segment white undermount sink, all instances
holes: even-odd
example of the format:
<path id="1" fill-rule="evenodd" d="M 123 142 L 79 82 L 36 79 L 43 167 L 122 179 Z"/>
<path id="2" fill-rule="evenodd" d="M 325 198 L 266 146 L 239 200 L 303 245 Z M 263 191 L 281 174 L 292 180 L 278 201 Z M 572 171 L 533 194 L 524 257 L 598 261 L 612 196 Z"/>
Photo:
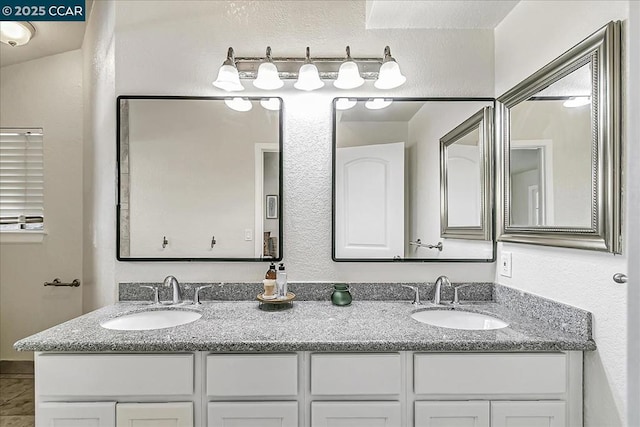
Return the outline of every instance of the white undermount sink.
<path id="1" fill-rule="evenodd" d="M 508 326 L 508 323 L 491 316 L 478 313 L 456 310 L 424 310 L 413 313 L 411 317 L 417 321 L 435 326 L 454 329 L 473 330 L 487 330 L 500 329 Z"/>
<path id="2" fill-rule="evenodd" d="M 203 315 L 195 311 L 179 310 L 164 310 L 157 310 L 134 313 L 117 317 L 101 323 L 101 326 L 107 329 L 118 330 L 150 330 L 166 328 L 187 324 L 197 320 Z"/>

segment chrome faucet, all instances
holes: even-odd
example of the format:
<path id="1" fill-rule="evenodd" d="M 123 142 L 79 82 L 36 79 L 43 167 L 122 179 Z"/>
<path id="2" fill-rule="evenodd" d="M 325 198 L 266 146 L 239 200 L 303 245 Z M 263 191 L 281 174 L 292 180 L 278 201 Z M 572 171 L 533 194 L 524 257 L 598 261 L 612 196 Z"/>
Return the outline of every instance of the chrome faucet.
<path id="1" fill-rule="evenodd" d="M 441 285 L 443 284 L 447 286 L 451 286 L 451 283 L 447 276 L 440 276 L 436 279 L 435 284 L 435 288 L 433 300 L 433 304 L 437 305 L 441 303 Z"/>
<path id="2" fill-rule="evenodd" d="M 174 304 L 178 304 L 182 303 L 182 295 L 181 290 L 179 284 L 177 280 L 174 276 L 170 275 L 165 278 L 163 285 L 166 287 L 172 286 L 173 290 L 173 294 L 172 303 Z"/>

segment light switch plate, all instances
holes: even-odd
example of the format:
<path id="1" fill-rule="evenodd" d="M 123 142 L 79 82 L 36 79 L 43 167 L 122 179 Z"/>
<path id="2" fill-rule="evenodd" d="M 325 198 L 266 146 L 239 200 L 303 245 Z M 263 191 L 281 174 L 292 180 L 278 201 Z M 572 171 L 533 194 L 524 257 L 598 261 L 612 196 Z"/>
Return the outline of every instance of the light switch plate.
<path id="1" fill-rule="evenodd" d="M 512 277 L 512 253 L 510 252 L 503 252 L 501 253 L 500 264 L 500 275 L 506 277 Z"/>
<path id="2" fill-rule="evenodd" d="M 245 241 L 249 241 L 253 240 L 253 230 L 251 229 L 245 229 L 245 233 L 244 231 L 245 237 Z"/>

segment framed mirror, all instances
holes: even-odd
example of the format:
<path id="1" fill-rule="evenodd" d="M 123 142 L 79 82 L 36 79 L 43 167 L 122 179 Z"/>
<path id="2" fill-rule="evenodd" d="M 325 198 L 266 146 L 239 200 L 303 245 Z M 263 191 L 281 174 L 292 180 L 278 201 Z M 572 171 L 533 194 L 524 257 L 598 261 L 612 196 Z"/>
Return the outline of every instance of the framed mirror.
<path id="1" fill-rule="evenodd" d="M 611 22 L 497 99 L 499 104 L 502 146 L 500 164 L 500 198 L 502 206 L 499 218 L 500 231 L 498 240 L 505 241 L 596 250 L 619 253 L 621 249 L 620 188 L 620 22 Z"/>
<path id="2" fill-rule="evenodd" d="M 441 188 L 440 213 L 441 237 L 448 238 L 487 240 L 492 240 L 492 213 L 491 209 L 492 191 L 492 183 L 491 144 L 493 132 L 493 107 L 485 107 L 440 139 L 440 178 Z"/>
<path id="3" fill-rule="evenodd" d="M 282 251 L 282 100 L 278 98 L 246 98 L 119 96 L 118 101 L 118 200 L 117 259 L 125 261 L 250 261 L 281 260 Z"/>
<path id="4" fill-rule="evenodd" d="M 494 105 L 494 100 L 489 98 L 396 98 L 390 99 L 348 98 L 335 98 L 333 107 L 333 257 L 334 261 L 418 262 L 441 261 L 460 262 L 492 262 L 496 256 L 494 240 L 479 240 L 478 237 L 442 236 L 440 204 L 442 198 L 440 176 L 441 140 L 478 111 Z M 483 128 L 483 148 L 476 153 L 473 167 L 467 168 L 474 178 L 482 178 L 478 194 L 491 195 L 489 168 L 491 157 L 485 148 L 491 146 L 491 134 Z M 458 209 L 457 202 L 469 194 L 457 194 L 458 188 L 449 187 L 447 199 L 454 205 L 449 210 Z M 478 221 L 486 223 L 493 221 L 491 213 L 481 219 L 482 214 L 478 212 Z"/>

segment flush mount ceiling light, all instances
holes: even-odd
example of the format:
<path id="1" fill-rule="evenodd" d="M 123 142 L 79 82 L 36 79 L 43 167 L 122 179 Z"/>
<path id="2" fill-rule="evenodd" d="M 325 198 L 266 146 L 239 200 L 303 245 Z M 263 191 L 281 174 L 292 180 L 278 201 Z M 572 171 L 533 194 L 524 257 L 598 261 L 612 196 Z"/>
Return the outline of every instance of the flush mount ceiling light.
<path id="1" fill-rule="evenodd" d="M 24 21 L 25 22 L 7 21 L 2 21 L 0 24 L 0 41 L 13 47 L 21 46 L 26 44 L 31 40 L 35 33 L 35 28 L 31 23 Z"/>
<path id="2" fill-rule="evenodd" d="M 235 97 L 231 99 L 225 99 L 225 104 L 230 108 L 236 111 L 241 112 L 249 112 L 252 108 L 252 102 L 246 99 L 239 97 Z"/>
<path id="3" fill-rule="evenodd" d="M 264 98 L 260 100 L 260 102 L 261 106 L 267 110 L 276 111 L 280 110 L 280 99 L 278 98 Z"/>
<path id="4" fill-rule="evenodd" d="M 310 58 L 310 48 L 306 47 L 306 57 L 304 65 L 300 68 L 297 81 L 293 86 L 297 89 L 305 91 L 311 91 L 324 87 L 324 82 L 320 78 L 318 68 L 313 63 Z"/>
<path id="5" fill-rule="evenodd" d="M 364 84 L 364 79 L 360 75 L 357 63 L 351 58 L 350 47 L 346 46 L 346 59 L 340 66 L 338 73 L 338 79 L 334 83 L 334 87 L 341 89 L 352 89 L 360 87 Z"/>
<path id="6" fill-rule="evenodd" d="M 377 89 L 392 89 L 400 86 L 406 82 L 406 77 L 401 74 L 399 66 L 396 61 L 391 55 L 390 47 L 386 45 L 384 52 L 384 59 L 381 67 L 380 68 L 379 76 L 374 85 Z"/>
<path id="7" fill-rule="evenodd" d="M 373 98 L 365 103 L 365 107 L 368 109 L 373 110 L 377 110 L 385 108 L 392 104 L 393 100 L 386 100 L 382 98 Z"/>
<path id="8" fill-rule="evenodd" d="M 227 91 L 236 91 L 244 89 L 239 79 L 250 79 L 254 80 L 253 84 L 256 88 L 266 90 L 273 90 L 283 87 L 283 80 L 296 80 L 294 87 L 301 90 L 309 91 L 318 89 L 324 86 L 323 80 L 334 80 L 334 87 L 347 90 L 361 87 L 365 80 L 375 81 L 374 86 L 379 89 L 392 89 L 403 84 L 407 79 L 401 74 L 398 64 L 391 55 L 389 47 L 385 47 L 385 56 L 381 58 L 351 58 L 350 46 L 346 46 L 346 58 L 325 57 L 311 58 L 308 46 L 305 57 L 283 57 L 279 58 L 271 56 L 271 48 L 267 47 L 266 58 L 260 57 L 235 57 L 233 49 L 229 48 L 227 58 L 219 70 L 218 79 L 214 82 L 214 86 Z"/>
<path id="9" fill-rule="evenodd" d="M 569 108 L 574 108 L 583 106 L 591 104 L 591 97 L 587 96 L 579 96 L 577 97 L 573 97 L 567 100 L 563 103 L 563 106 Z"/>
<path id="10" fill-rule="evenodd" d="M 335 106 L 337 110 L 347 110 L 352 108 L 357 104 L 357 100 L 351 100 L 347 98 L 339 98 L 336 102 Z"/>
<path id="11" fill-rule="evenodd" d="M 266 57 L 264 62 L 259 66 L 256 80 L 253 81 L 253 85 L 257 88 L 267 90 L 273 90 L 281 88 L 285 83 L 280 78 L 278 74 L 278 70 L 271 57 L 271 47 L 266 47 Z"/>
<path id="12" fill-rule="evenodd" d="M 219 70 L 217 79 L 213 83 L 214 86 L 229 92 L 238 91 L 244 91 L 244 88 L 240 82 L 238 70 L 235 64 L 234 53 L 233 49 L 231 46 L 228 50 L 227 57 L 223 64 Z"/>

